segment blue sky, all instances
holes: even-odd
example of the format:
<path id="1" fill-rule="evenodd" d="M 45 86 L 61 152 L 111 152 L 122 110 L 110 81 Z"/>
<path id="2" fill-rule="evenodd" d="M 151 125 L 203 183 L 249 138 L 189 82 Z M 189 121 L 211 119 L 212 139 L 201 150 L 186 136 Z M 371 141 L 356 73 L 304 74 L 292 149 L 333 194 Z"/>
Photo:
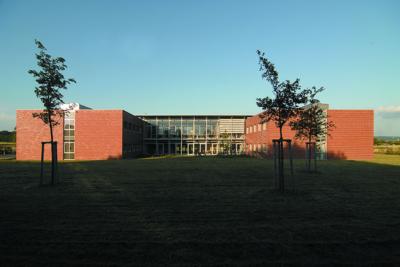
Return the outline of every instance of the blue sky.
<path id="1" fill-rule="evenodd" d="M 299 77 L 303 88 L 315 86 L 327 88 L 319 96 L 321 102 L 330 104 L 330 109 L 375 109 L 375 135 L 400 135 L 400 90 L 398 80 L 400 76 L 400 1 L 235 1 L 231 0 L 197 1 L 106 1 L 92 0 L 44 1 L 0 0 L 0 49 L 1 53 L 0 72 L 0 130 L 11 130 L 16 126 L 16 109 L 42 109 L 42 103 L 34 95 L 35 79 L 27 71 L 33 69 L 39 70 L 35 56 L 39 51 L 33 40 L 38 39 L 53 57 L 65 57 L 68 68 L 64 73 L 66 78 L 74 78 L 77 82 L 64 91 L 64 102 L 77 102 L 95 109 L 123 109 L 133 114 L 169 114 L 256 114 L 262 111 L 256 104 L 256 98 L 272 97 L 272 89 L 269 83 L 261 79 L 256 50 L 263 51 L 279 72 L 280 80 L 294 80 Z"/>

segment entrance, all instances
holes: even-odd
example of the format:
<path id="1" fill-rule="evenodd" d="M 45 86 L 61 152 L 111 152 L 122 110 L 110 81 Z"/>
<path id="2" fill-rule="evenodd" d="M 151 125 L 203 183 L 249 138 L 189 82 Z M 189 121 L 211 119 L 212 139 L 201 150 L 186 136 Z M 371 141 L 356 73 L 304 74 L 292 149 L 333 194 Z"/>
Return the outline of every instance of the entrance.
<path id="1" fill-rule="evenodd" d="M 195 148 L 194 149 L 195 155 L 199 154 L 199 153 L 203 155 L 207 154 L 206 153 L 206 144 L 202 143 L 204 144 L 195 144 Z"/>
<path id="2" fill-rule="evenodd" d="M 206 144 L 200 144 L 200 153 L 204 155 L 206 154 Z"/>
<path id="3" fill-rule="evenodd" d="M 194 144 L 188 144 L 188 154 L 190 155 L 194 155 Z"/>

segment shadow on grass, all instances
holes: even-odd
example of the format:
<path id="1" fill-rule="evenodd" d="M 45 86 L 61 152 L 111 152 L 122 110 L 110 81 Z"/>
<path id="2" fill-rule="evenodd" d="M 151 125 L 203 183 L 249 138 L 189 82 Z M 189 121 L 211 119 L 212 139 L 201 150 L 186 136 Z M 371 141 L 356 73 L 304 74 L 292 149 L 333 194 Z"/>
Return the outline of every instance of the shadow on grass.
<path id="1" fill-rule="evenodd" d="M 60 185 L 38 187 L 40 162 L 0 161 L 2 195 L 0 199 L 1 216 L 0 225 L 0 261 L 6 265 L 135 265 L 139 266 L 160 265 L 286 265 L 381 265 L 397 263 L 400 259 L 400 215 L 396 212 L 400 201 L 399 190 L 400 157 L 380 155 L 375 159 L 367 161 L 318 161 L 319 172 L 309 174 L 304 172 L 304 160 L 294 160 L 297 194 L 287 192 L 281 193 L 274 191 L 273 172 L 273 161 L 244 157 L 238 158 L 204 157 L 164 158 L 156 161 L 144 160 L 60 162 Z"/>

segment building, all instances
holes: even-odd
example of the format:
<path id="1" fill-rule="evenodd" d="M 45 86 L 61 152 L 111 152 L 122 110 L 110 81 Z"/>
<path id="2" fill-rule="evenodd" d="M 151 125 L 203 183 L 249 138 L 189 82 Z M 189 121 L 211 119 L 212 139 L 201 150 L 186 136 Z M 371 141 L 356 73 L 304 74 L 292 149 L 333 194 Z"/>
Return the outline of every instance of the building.
<path id="1" fill-rule="evenodd" d="M 58 142 L 58 159 L 71 160 L 99 160 L 133 158 L 143 155 L 216 155 L 220 153 L 244 154 L 269 159 L 273 158 L 273 150 L 272 139 L 279 139 L 279 130 L 273 122 L 262 123 L 258 115 L 143 115 L 135 116 L 123 110 L 94 110 L 79 104 L 74 104 L 72 110 L 67 110 L 66 106 L 61 107 L 65 110 L 65 116 L 60 119 L 60 125 L 54 128 L 53 132 L 54 140 Z M 322 105 L 336 127 L 331 133 L 333 138 L 322 136 L 317 140 L 318 148 L 317 155 L 319 159 L 368 159 L 373 158 L 373 110 L 330 110 L 328 105 Z M 17 110 L 17 160 L 39 160 L 41 155 L 41 142 L 50 140 L 50 133 L 48 125 L 44 125 L 42 121 L 32 117 L 32 113 L 39 110 Z M 294 158 L 305 158 L 305 141 L 292 141 Z M 283 138 L 288 139 L 293 139 L 295 133 L 286 125 L 283 130 Z M 45 159 L 50 161 L 50 147 L 45 148 Z"/>
<path id="2" fill-rule="evenodd" d="M 316 155 L 318 159 L 373 159 L 374 118 L 374 110 L 330 110 L 327 104 L 320 105 L 326 112 L 330 121 L 333 121 L 335 128 L 330 133 L 331 137 L 327 136 L 321 136 L 316 140 L 317 147 L 317 151 Z M 246 154 L 257 157 L 271 159 L 273 158 L 273 144 L 272 140 L 280 138 L 279 128 L 275 126 L 275 122 L 271 121 L 267 123 L 261 121 L 258 114 L 246 120 L 246 135 L 245 148 Z M 294 140 L 295 132 L 291 130 L 289 126 L 285 125 L 282 134 L 284 139 L 292 139 L 292 148 L 293 158 L 301 159 L 305 159 L 306 141 Z M 285 154 L 285 159 L 289 156 L 286 149 Z"/>
<path id="3" fill-rule="evenodd" d="M 222 152 L 227 152 L 237 154 L 244 153 L 245 131 L 245 120 L 252 115 L 159 115 L 145 116 L 141 115 L 139 116 L 144 122 L 144 134 L 143 138 L 144 146 L 144 154 L 149 155 L 165 155 L 169 154 L 176 155 L 215 155 Z"/>
<path id="4" fill-rule="evenodd" d="M 64 118 L 60 118 L 60 124 L 53 129 L 53 140 L 58 142 L 58 159 L 71 160 L 96 160 L 119 159 L 134 157 L 141 155 L 143 152 L 142 148 L 143 144 L 143 121 L 137 117 L 123 110 L 93 110 L 77 103 L 72 110 L 65 112 Z M 41 120 L 32 117 L 32 112 L 40 112 L 40 110 L 17 110 L 17 149 L 16 156 L 17 160 L 39 160 L 41 155 L 41 142 L 46 141 L 50 141 L 50 131 L 48 125 L 44 125 Z M 51 155 L 49 144 L 45 149 L 45 160 L 51 160 Z"/>

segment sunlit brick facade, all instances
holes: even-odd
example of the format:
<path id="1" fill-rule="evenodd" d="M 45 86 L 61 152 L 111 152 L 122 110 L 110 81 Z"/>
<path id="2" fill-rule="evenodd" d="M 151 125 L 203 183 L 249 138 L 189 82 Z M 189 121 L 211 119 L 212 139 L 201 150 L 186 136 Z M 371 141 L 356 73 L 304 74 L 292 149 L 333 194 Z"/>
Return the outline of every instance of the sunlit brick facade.
<path id="1" fill-rule="evenodd" d="M 58 141 L 58 160 L 96 160 L 119 159 L 135 157 L 142 155 L 142 137 L 143 121 L 128 112 L 121 110 L 93 110 L 86 108 L 82 109 L 78 106 L 75 110 L 65 113 L 65 117 L 60 119 L 60 124 L 54 128 L 53 132 L 54 136 L 54 141 Z M 41 156 L 41 142 L 46 142 L 50 141 L 50 131 L 48 125 L 44 125 L 41 120 L 32 117 L 32 112 L 40 112 L 40 110 L 17 110 L 17 150 L 16 154 L 17 160 L 39 160 Z M 44 160 L 51 160 L 50 145 L 45 145 Z"/>
<path id="2" fill-rule="evenodd" d="M 272 120 L 267 123 L 262 121 L 258 115 L 142 115 L 135 116 L 123 110 L 93 110 L 77 103 L 73 110 L 66 111 L 64 117 L 59 119 L 60 125 L 53 128 L 54 140 L 58 142 L 58 160 L 102 160 L 132 158 L 144 155 L 156 156 L 161 155 L 216 155 L 221 153 L 244 154 L 261 158 L 273 159 L 273 139 L 279 139 L 279 129 Z M 330 110 L 328 105 L 325 105 L 327 114 L 336 127 L 331 133 L 332 139 L 324 135 L 317 140 L 317 159 L 373 159 L 373 133 L 374 115 L 373 110 Z M 32 113 L 41 110 L 17 110 L 17 160 L 39 160 L 41 156 L 41 142 L 50 142 L 50 131 L 48 125 L 44 125 L 42 121 L 32 117 Z M 291 139 L 293 157 L 299 159 L 305 159 L 305 140 L 294 140 L 295 132 L 291 130 L 289 126 L 283 126 L 283 139 Z M 50 145 L 45 145 L 44 160 L 50 160 Z M 285 149 L 285 157 L 288 158 L 288 149 Z"/>
<path id="3" fill-rule="evenodd" d="M 374 114 L 373 110 L 330 110 L 326 110 L 329 121 L 332 121 L 336 127 L 330 133 L 331 137 L 327 136 L 322 137 L 317 143 L 317 158 L 322 159 L 373 159 L 374 118 Z M 279 129 L 272 120 L 267 123 L 263 123 L 258 114 L 246 120 L 246 136 L 245 153 L 252 156 L 269 159 L 273 159 L 273 139 L 280 139 Z M 305 159 L 306 140 L 294 140 L 295 132 L 291 130 L 289 126 L 284 125 L 282 135 L 284 139 L 291 139 L 293 158 Z M 285 141 L 285 158 L 289 157 L 287 144 Z"/>

